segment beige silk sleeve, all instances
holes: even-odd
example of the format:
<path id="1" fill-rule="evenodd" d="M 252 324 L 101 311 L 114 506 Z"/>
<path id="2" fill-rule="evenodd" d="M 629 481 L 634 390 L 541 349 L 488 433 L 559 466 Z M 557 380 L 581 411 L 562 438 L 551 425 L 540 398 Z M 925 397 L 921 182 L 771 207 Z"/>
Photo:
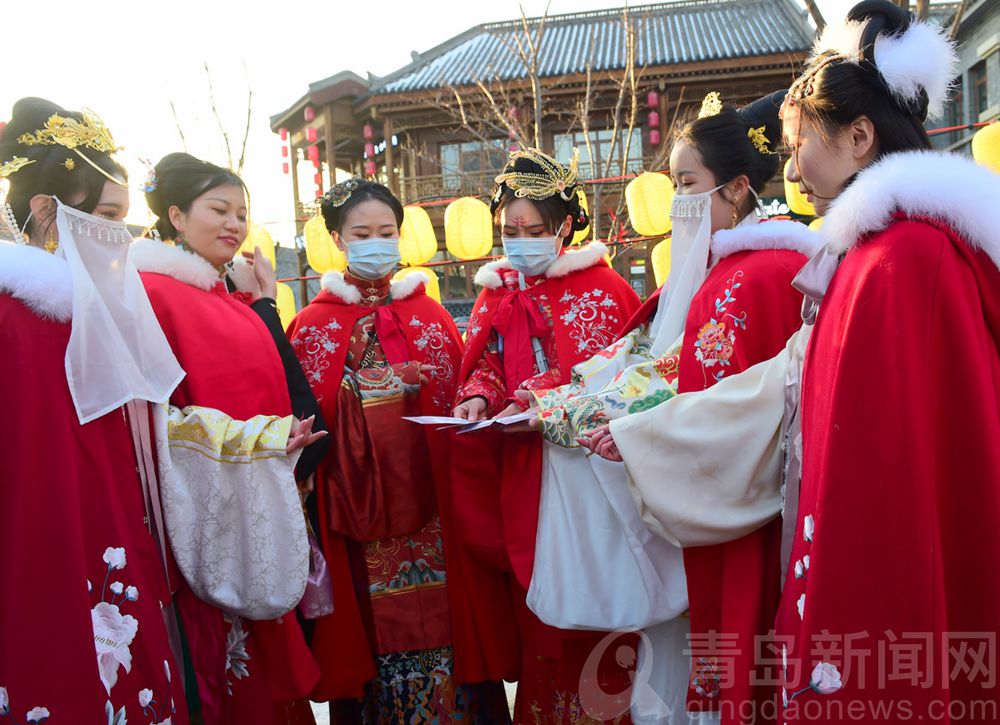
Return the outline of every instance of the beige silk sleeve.
<path id="1" fill-rule="evenodd" d="M 781 512 L 781 435 L 786 380 L 791 352 L 800 333 L 796 333 L 777 356 L 721 381 L 707 390 L 679 395 L 650 410 L 610 422 L 611 432 L 627 467 L 630 489 L 647 526 L 676 545 L 686 547 L 719 544 L 739 538 L 766 524 Z"/>

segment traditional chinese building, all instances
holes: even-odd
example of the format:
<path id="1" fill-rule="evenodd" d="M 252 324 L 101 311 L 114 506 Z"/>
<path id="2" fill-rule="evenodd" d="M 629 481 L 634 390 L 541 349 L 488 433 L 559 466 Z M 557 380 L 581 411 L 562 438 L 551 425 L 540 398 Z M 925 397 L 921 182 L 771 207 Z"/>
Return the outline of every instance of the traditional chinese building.
<path id="1" fill-rule="evenodd" d="M 566 163 L 574 147 L 580 150 L 583 177 L 607 180 L 587 185 L 594 234 L 613 241 L 632 237 L 621 192 L 631 173 L 664 168 L 674 123 L 685 118 L 710 90 L 720 91 L 724 100 L 739 104 L 789 84 L 815 38 L 805 9 L 795 0 L 683 0 L 665 3 L 478 25 L 430 50 L 413 53 L 411 63 L 384 77 L 363 78 L 347 70 L 311 84 L 296 104 L 271 117 L 271 127 L 286 143 L 285 170 L 294 189 L 297 219 L 302 223 L 314 213 L 315 196 L 328 185 L 332 169 L 381 179 L 406 203 L 425 203 L 438 231 L 441 261 L 449 260 L 441 224 L 446 201 L 462 196 L 488 196 L 492 181 L 512 145 L 537 145 Z M 620 247 L 614 264 L 642 293 L 651 291 L 647 244 Z M 437 266 L 445 299 L 473 297 L 471 278 L 478 263 Z M 771 195 L 781 195 L 779 180 Z"/>

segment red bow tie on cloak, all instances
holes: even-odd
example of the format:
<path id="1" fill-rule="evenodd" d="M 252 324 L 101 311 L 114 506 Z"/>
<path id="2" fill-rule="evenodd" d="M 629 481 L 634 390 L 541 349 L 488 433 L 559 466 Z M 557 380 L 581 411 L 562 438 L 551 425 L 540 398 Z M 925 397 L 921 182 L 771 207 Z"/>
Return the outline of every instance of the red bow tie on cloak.
<path id="1" fill-rule="evenodd" d="M 540 338 L 548 332 L 545 320 L 536 304 L 528 294 L 522 290 L 514 290 L 507 293 L 500 303 L 491 325 L 503 339 L 503 364 L 508 396 L 512 396 L 521 384 L 534 375 L 534 354 L 531 344 L 531 337 Z"/>
<path id="2" fill-rule="evenodd" d="M 374 325 L 377 337 L 387 360 L 390 364 L 401 364 L 409 361 L 410 357 L 405 337 L 402 331 L 402 324 L 391 305 L 381 305 L 375 309 Z"/>

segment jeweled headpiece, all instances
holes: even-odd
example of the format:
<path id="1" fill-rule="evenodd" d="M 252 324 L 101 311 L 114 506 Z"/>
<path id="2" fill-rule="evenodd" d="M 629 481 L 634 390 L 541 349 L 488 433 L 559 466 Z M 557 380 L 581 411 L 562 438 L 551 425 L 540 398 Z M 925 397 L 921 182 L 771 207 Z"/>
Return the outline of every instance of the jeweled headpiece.
<path id="1" fill-rule="evenodd" d="M 698 116 L 699 120 L 700 119 L 717 115 L 722 111 L 723 106 L 720 93 L 716 91 L 712 91 L 707 94 L 703 100 Z"/>
<path id="2" fill-rule="evenodd" d="M 23 157 L 16 156 L 0 165 L 0 179 L 7 178 L 25 166 L 36 162 Z"/>
<path id="3" fill-rule="evenodd" d="M 78 156 L 114 183 L 125 186 L 124 182 L 109 173 L 80 151 L 80 147 L 87 148 L 105 154 L 112 154 L 124 148 L 116 145 L 110 131 L 98 115 L 89 110 L 81 110 L 82 120 L 53 114 L 42 128 L 32 133 L 24 133 L 16 140 L 24 146 L 51 145 L 60 145 L 73 151 Z M 70 158 L 63 164 L 69 172 L 76 167 Z"/>
<path id="4" fill-rule="evenodd" d="M 770 142 L 765 133 L 766 126 L 761 126 L 756 128 L 751 127 L 747 132 L 748 137 L 755 148 L 761 155 L 776 155 L 776 152 L 771 150 L 769 147 Z"/>
<path id="5" fill-rule="evenodd" d="M 558 161 L 536 149 L 528 149 L 517 151 L 511 154 L 503 172 L 495 178 L 494 199 L 500 198 L 504 184 L 513 191 L 516 197 L 542 201 L 558 194 L 565 201 L 572 201 L 578 180 L 579 150 L 574 147 L 569 167 L 565 168 Z M 532 162 L 542 169 L 541 173 L 519 171 L 514 168 L 517 160 L 523 158 Z"/>
<path id="6" fill-rule="evenodd" d="M 353 177 L 345 181 L 334 185 L 326 192 L 325 197 L 330 204 L 335 207 L 339 207 L 346 203 L 353 193 L 360 186 L 360 180 Z"/>

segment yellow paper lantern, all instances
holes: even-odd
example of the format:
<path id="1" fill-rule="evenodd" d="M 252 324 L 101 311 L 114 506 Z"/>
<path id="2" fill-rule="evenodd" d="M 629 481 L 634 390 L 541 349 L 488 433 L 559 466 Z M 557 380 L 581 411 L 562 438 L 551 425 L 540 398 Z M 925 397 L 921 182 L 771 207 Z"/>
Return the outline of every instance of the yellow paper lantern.
<path id="1" fill-rule="evenodd" d="M 430 260 L 438 251 L 438 243 L 430 217 L 424 208 L 417 206 L 405 206 L 403 223 L 400 229 L 400 243 L 399 247 L 402 264 L 406 265 L 415 266 L 423 264 Z"/>
<path id="2" fill-rule="evenodd" d="M 574 233 L 571 243 L 575 245 L 583 243 L 590 234 L 591 228 L 589 223 L 585 228 Z M 581 184 L 577 191 L 577 194 L 580 201 L 581 208 L 589 215 L 589 208 L 586 194 Z"/>
<path id="3" fill-rule="evenodd" d="M 489 208 L 482 200 L 471 197 L 464 197 L 453 202 L 446 208 L 444 219 L 447 250 L 458 259 L 463 260 L 477 259 L 489 255 L 494 245 L 493 224 Z"/>
<path id="4" fill-rule="evenodd" d="M 633 229 L 639 234 L 645 236 L 659 236 L 667 233 L 671 230 L 670 211 L 674 190 L 671 181 L 665 174 L 646 172 L 629 182 L 625 189 L 626 205 Z"/>
<path id="5" fill-rule="evenodd" d="M 294 293 L 292 289 L 287 283 L 277 283 L 277 297 L 276 302 L 283 329 L 287 329 L 291 322 L 297 312 Z"/>
<path id="6" fill-rule="evenodd" d="M 824 221 L 824 217 L 818 217 L 811 221 L 808 225 L 809 229 L 818 232 L 822 228 Z"/>
<path id="7" fill-rule="evenodd" d="M 790 159 L 785 163 L 783 174 L 784 188 L 786 203 L 791 211 L 797 215 L 806 216 L 816 216 L 816 212 L 814 207 L 807 199 L 806 195 L 800 191 L 797 183 L 793 183 L 788 180 L 788 173 L 792 160 Z"/>
<path id="8" fill-rule="evenodd" d="M 671 263 L 671 239 L 666 239 L 656 244 L 651 253 L 651 260 L 654 273 L 654 277 L 657 287 L 662 286 L 666 280 L 669 274 Z"/>
<path id="9" fill-rule="evenodd" d="M 408 276 L 418 272 L 423 272 L 431 279 L 425 286 L 427 295 L 439 302 L 441 301 L 440 288 L 438 277 L 432 270 L 424 267 L 407 267 L 400 270 L 393 276 L 392 281 L 398 281 L 403 279 Z"/>
<path id="10" fill-rule="evenodd" d="M 304 231 L 307 259 L 309 266 L 317 272 L 322 274 L 328 271 L 343 271 L 347 264 L 346 256 L 336 245 L 326 228 L 323 216 L 317 215 L 304 224 Z"/>
<path id="11" fill-rule="evenodd" d="M 1000 174 L 1000 122 L 995 122 L 979 129 L 972 138 L 972 153 L 975 160 L 995 172 Z"/>
<path id="12" fill-rule="evenodd" d="M 255 247 L 260 247 L 261 250 L 265 257 L 269 259 L 273 267 L 277 266 L 276 259 L 275 244 L 270 234 L 264 227 L 254 224 L 250 224 L 247 236 L 237 252 L 237 256 L 244 253 L 253 254 Z"/>

